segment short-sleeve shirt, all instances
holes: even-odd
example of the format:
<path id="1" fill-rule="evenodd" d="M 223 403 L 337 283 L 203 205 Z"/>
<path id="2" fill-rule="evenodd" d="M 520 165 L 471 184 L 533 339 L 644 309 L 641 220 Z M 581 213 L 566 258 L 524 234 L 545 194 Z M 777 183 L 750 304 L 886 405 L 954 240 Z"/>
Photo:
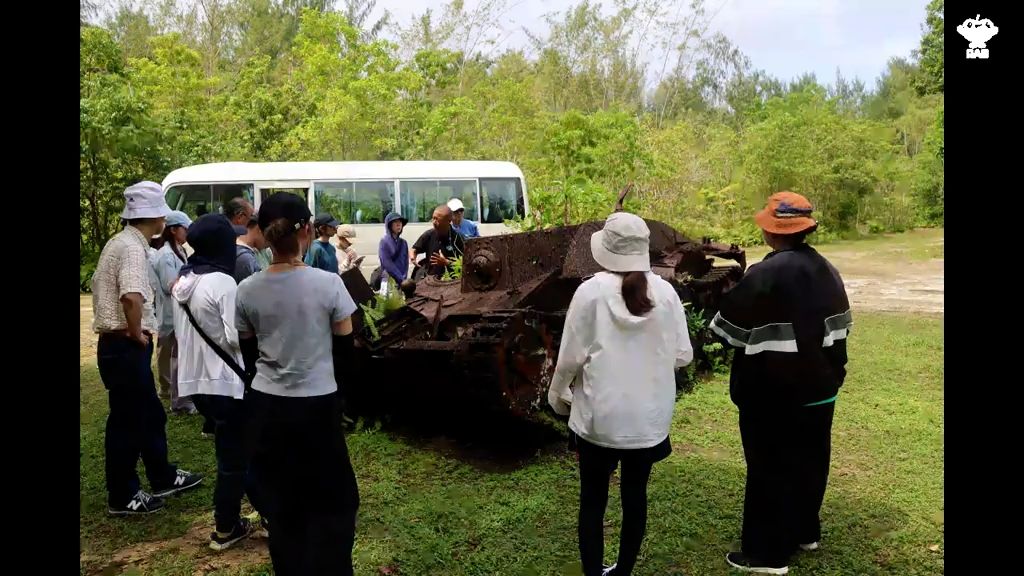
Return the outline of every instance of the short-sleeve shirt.
<path id="1" fill-rule="evenodd" d="M 132 226 L 128 226 L 109 240 L 102 251 L 92 281 L 92 297 L 94 314 L 93 329 L 98 333 L 124 330 L 128 327 L 121 300 L 127 293 L 138 293 L 143 297 L 142 320 L 142 329 L 153 334 L 158 334 L 158 323 L 154 308 L 155 297 L 150 280 L 149 243 L 144 234 Z"/>
<path id="2" fill-rule="evenodd" d="M 280 273 L 259 272 L 244 280 L 238 287 L 235 322 L 240 335 L 253 334 L 257 337 L 259 350 L 256 375 L 251 388 L 267 394 L 292 397 L 311 397 L 329 394 L 337 391 L 332 354 L 332 323 L 343 320 L 355 312 L 356 306 L 339 275 L 308 267 L 301 267 Z"/>
<path id="3" fill-rule="evenodd" d="M 441 265 L 431 265 L 429 259 L 431 255 L 440 252 L 450 260 L 462 256 L 465 249 L 463 237 L 453 228 L 446 237 L 441 238 L 435 230 L 431 228 L 424 232 L 414 243 L 413 248 L 417 254 L 424 254 L 426 258 L 424 262 L 428 274 L 434 276 L 443 276 L 446 271 L 446 267 Z"/>

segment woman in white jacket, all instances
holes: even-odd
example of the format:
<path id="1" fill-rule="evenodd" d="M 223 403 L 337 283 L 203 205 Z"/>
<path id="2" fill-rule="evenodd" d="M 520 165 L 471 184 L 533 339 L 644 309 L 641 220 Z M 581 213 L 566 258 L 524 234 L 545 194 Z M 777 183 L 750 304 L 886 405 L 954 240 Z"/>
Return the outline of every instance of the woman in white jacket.
<path id="1" fill-rule="evenodd" d="M 568 416 L 579 459 L 581 487 L 578 535 L 584 576 L 628 576 L 634 568 L 646 528 L 647 508 L 647 485 L 653 464 L 667 457 L 671 451 L 669 432 L 675 401 L 675 370 L 692 362 L 693 355 L 683 307 L 673 286 L 650 271 L 649 229 L 643 219 L 631 214 L 619 211 L 608 218 L 603 229 L 591 237 L 593 259 L 605 269 L 578 287 L 567 312 L 557 365 L 549 392 L 549 401 L 556 412 Z M 603 519 L 608 496 L 609 478 L 621 461 L 622 465 L 620 488 L 623 516 L 617 564 L 603 568 Z"/>
<path id="2" fill-rule="evenodd" d="M 190 396 L 201 413 L 214 424 L 217 473 L 214 500 L 216 529 L 211 535 L 210 548 L 224 550 L 251 533 L 250 519 L 240 516 L 241 500 L 244 494 L 247 463 L 243 440 L 245 425 L 243 407 L 245 384 L 242 376 L 203 338 L 196 326 L 229 358 L 233 359 L 235 367 L 241 372 L 242 359 L 235 322 L 237 284 L 234 279 L 236 234 L 230 222 L 220 214 L 209 214 L 199 218 L 189 229 L 187 239 L 194 251 L 181 271 L 181 276 L 173 287 L 174 325 L 178 348 L 178 392 L 183 396 Z"/>

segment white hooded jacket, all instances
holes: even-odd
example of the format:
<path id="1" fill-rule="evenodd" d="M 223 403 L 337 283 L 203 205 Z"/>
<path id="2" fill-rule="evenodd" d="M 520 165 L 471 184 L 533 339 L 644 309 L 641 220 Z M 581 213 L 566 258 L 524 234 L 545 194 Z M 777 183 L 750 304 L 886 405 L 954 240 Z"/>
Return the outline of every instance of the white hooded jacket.
<path id="1" fill-rule="evenodd" d="M 204 332 L 241 366 L 243 361 L 240 353 L 238 333 L 234 323 L 237 285 L 232 277 L 220 272 L 198 275 L 189 273 L 179 279 L 172 290 L 174 326 L 178 349 L 178 393 L 181 398 L 195 394 L 217 395 L 243 399 L 244 384 L 239 376 L 217 354 L 198 333 L 179 303 L 185 302 Z"/>
<path id="2" fill-rule="evenodd" d="M 655 274 L 647 273 L 648 293 L 655 307 L 644 317 L 633 316 L 627 309 L 621 293 L 622 276 L 602 271 L 582 284 L 575 293 L 567 313 L 557 364 L 549 391 L 549 402 L 558 413 L 570 415 L 569 426 L 575 433 L 592 444 L 616 449 L 637 449 L 655 446 L 668 436 L 675 403 L 675 369 L 689 364 L 693 358 L 684 309 L 674 288 Z"/>

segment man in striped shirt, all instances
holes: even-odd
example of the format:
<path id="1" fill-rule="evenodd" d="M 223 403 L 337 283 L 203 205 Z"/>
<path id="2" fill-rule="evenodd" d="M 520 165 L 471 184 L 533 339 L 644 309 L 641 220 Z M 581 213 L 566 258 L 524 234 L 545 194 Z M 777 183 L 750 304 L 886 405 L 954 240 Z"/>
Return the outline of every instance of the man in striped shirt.
<path id="1" fill-rule="evenodd" d="M 773 250 L 762 262 L 751 267 L 739 284 L 727 293 L 710 329 L 735 349 L 730 380 L 730 395 L 739 410 L 739 422 L 747 468 L 741 552 L 729 553 L 726 561 L 736 569 L 766 574 L 787 574 L 789 558 L 797 549 L 816 550 L 821 536 L 819 514 L 829 475 L 832 423 L 836 398 L 846 376 L 846 339 L 853 321 L 841 276 L 832 265 L 804 241 L 817 227 L 810 201 L 797 193 L 781 192 L 771 196 L 765 209 L 754 218 Z"/>

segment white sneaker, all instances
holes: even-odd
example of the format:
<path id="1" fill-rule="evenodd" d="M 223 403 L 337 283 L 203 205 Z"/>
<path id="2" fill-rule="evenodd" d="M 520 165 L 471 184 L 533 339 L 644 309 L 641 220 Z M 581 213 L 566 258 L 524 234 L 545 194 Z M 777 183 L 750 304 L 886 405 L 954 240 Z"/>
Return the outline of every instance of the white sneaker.
<path id="1" fill-rule="evenodd" d="M 602 576 L 608 576 L 613 575 L 614 569 L 615 569 L 617 564 L 612 564 L 614 565 L 608 566 L 603 569 Z"/>
<path id="2" fill-rule="evenodd" d="M 815 541 L 810 543 L 804 544 L 799 545 L 800 549 L 804 551 L 817 551 L 820 547 L 819 542 Z"/>

